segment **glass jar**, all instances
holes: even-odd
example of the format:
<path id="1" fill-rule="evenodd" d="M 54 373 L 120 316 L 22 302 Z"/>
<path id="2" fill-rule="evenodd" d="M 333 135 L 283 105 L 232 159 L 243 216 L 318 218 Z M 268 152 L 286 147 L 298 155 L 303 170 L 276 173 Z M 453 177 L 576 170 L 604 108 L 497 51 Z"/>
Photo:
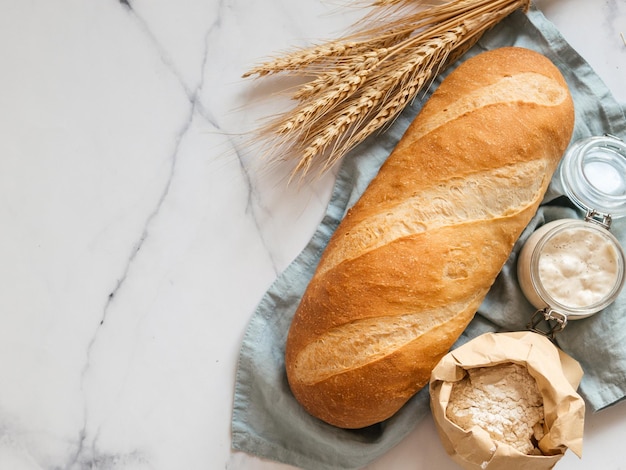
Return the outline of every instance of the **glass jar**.
<path id="1" fill-rule="evenodd" d="M 561 161 L 559 168 L 559 176 L 566 195 L 577 206 L 588 213 L 593 210 L 595 216 L 603 216 L 611 218 L 626 216 L 626 143 L 615 137 L 606 135 L 592 137 L 582 140 L 572 145 Z"/>
<path id="2" fill-rule="evenodd" d="M 575 143 L 565 155 L 559 167 L 559 177 L 565 193 L 570 200 L 586 213 L 584 219 L 562 219 L 545 224 L 531 235 L 520 252 L 517 268 L 520 287 L 528 300 L 537 309 L 528 326 L 531 330 L 553 337 L 566 326 L 568 321 L 587 317 L 604 309 L 616 299 L 623 287 L 626 275 L 626 258 L 620 243 L 610 231 L 612 219 L 626 215 L 626 143 L 612 136 L 596 136 Z"/>

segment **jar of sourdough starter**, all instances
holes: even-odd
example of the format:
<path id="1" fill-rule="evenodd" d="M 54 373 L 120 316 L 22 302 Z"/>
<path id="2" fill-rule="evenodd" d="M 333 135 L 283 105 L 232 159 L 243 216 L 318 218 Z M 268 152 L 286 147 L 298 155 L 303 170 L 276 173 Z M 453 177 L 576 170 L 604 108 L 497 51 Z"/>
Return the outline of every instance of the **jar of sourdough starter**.
<path id="1" fill-rule="evenodd" d="M 620 243 L 610 231 L 611 222 L 615 218 L 626 215 L 626 143 L 615 137 L 606 135 L 585 139 L 574 144 L 562 159 L 558 174 L 567 197 L 586 214 L 584 219 L 564 219 L 553 221 L 541 227 L 530 236 L 521 251 L 517 265 L 519 283 L 524 294 L 537 310 L 528 325 L 529 329 L 552 337 L 566 326 L 568 321 L 588 317 L 610 305 L 617 297 L 624 284 L 626 273 L 625 255 Z"/>

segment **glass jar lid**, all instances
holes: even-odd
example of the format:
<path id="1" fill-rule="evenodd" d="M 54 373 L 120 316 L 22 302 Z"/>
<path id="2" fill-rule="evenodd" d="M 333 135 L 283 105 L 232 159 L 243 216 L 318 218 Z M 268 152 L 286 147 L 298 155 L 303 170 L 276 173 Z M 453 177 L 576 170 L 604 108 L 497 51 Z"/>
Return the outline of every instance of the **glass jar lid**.
<path id="1" fill-rule="evenodd" d="M 575 143 L 564 156 L 560 168 L 560 176 L 563 187 L 570 200 L 587 212 L 592 211 L 615 218 L 626 216 L 626 143 L 617 137 L 606 135 L 587 138 Z"/>

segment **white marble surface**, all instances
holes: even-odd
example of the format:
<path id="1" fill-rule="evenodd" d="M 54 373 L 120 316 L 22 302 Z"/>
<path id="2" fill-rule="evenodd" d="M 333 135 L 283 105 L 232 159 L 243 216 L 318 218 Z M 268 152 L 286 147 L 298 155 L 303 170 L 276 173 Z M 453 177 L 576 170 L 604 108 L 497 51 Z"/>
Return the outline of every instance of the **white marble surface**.
<path id="1" fill-rule="evenodd" d="M 240 133 L 251 128 L 258 118 L 282 108 L 277 101 L 250 106 L 264 92 L 260 84 L 240 79 L 240 75 L 261 58 L 287 47 L 338 35 L 360 14 L 355 10 L 339 8 L 335 1 L 163 0 L 41 0 L 4 2 L 0 6 L 0 295 L 0 470 L 65 469 L 167 470 L 172 469 L 284 469 L 288 467 L 230 451 L 230 418 L 237 351 L 247 322 L 263 292 L 309 240 L 327 204 L 333 174 L 302 189 L 284 188 L 283 174 L 260 171 L 242 151 Z M 619 33 L 626 32 L 626 3 L 622 0 L 537 0 L 537 4 L 600 74 L 621 102 L 626 102 L 626 45 Z M 588 418 L 583 461 L 569 453 L 559 464 L 559 469 L 623 468 L 622 439 L 626 432 L 626 403 Z M 456 469 L 444 453 L 428 418 L 402 443 L 369 468 L 374 469 Z"/>

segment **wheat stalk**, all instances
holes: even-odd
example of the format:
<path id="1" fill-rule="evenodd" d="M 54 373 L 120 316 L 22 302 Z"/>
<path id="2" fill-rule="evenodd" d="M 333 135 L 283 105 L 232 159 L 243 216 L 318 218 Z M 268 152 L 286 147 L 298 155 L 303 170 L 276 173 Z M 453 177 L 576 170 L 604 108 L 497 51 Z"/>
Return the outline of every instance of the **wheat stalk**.
<path id="1" fill-rule="evenodd" d="M 292 176 L 306 176 L 315 169 L 321 174 L 329 169 L 365 139 L 392 122 L 405 107 L 447 66 L 459 58 L 489 29 L 515 10 L 528 10 L 530 0 L 448 0 L 434 5 L 427 0 L 370 0 L 371 9 L 349 34 L 342 38 L 306 48 L 297 49 L 252 68 L 244 77 L 269 75 L 283 73 L 311 78 L 290 96 L 298 103 L 294 108 L 272 120 L 258 130 L 256 136 L 266 143 L 265 153 L 274 161 L 295 161 Z"/>

